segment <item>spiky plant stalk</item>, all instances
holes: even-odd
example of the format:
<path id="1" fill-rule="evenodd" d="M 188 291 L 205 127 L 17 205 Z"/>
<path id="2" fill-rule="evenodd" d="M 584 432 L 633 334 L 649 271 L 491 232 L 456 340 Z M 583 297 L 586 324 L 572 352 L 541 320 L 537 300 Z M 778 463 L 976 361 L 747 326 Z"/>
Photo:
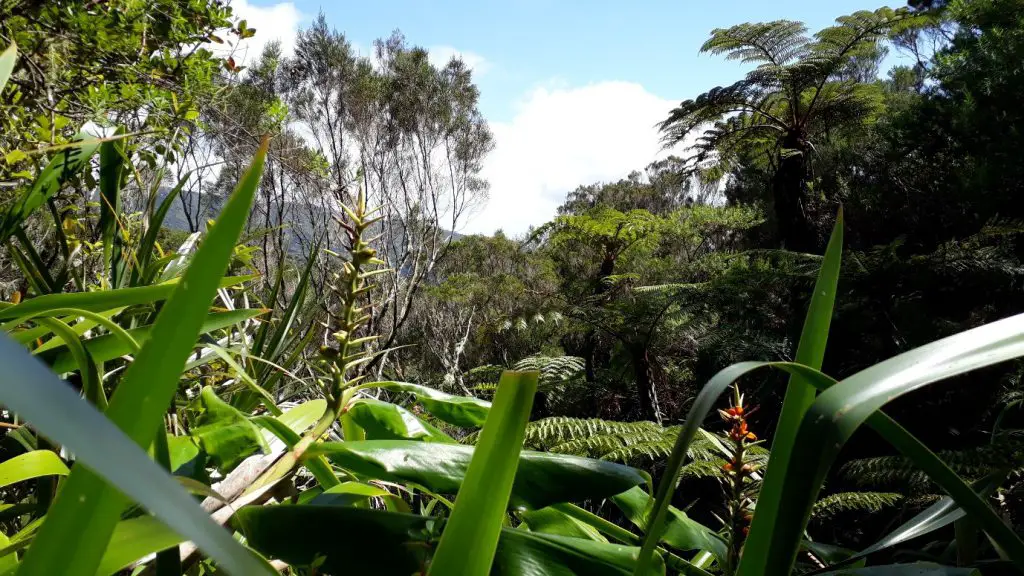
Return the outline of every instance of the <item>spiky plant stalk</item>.
<path id="1" fill-rule="evenodd" d="M 367 231 L 381 219 L 372 215 L 379 209 L 367 210 L 365 192 L 361 188 L 354 207 L 342 206 L 346 217 L 336 219 L 348 238 L 345 250 L 349 258 L 342 261 L 342 271 L 334 274 L 330 289 L 338 303 L 338 312 L 331 315 L 328 325 L 329 333 L 334 345 L 326 344 L 320 348 L 320 353 L 330 375 L 330 379 L 322 388 L 328 403 L 327 410 L 296 450 L 300 455 L 304 448 L 323 435 L 337 419 L 342 417 L 356 390 L 355 386 L 362 376 L 352 378 L 349 371 L 370 358 L 362 346 L 378 338 L 374 335 L 359 337 L 358 333 L 367 323 L 370 318 L 358 301 L 376 286 L 369 279 L 387 270 L 376 267 L 384 264 L 369 243 L 373 240 L 365 238 Z M 355 428 L 345 430 L 347 439 L 351 439 L 349 432 L 355 433 Z M 330 251 L 331 256 L 342 257 Z M 343 417 L 343 427 L 348 428 Z"/>
<path id="2" fill-rule="evenodd" d="M 732 426 L 726 436 L 729 453 L 726 463 L 723 467 L 724 476 L 722 482 L 726 498 L 726 508 L 724 521 L 727 539 L 728 554 L 724 568 L 725 574 L 733 574 L 738 566 L 743 545 L 752 518 L 754 502 L 756 498 L 756 484 L 753 477 L 759 466 L 748 459 L 748 448 L 757 442 L 757 436 L 748 429 L 747 417 L 754 411 L 745 408 L 739 389 L 734 386 L 734 395 L 732 405 L 725 410 L 718 410 L 721 417 Z"/>

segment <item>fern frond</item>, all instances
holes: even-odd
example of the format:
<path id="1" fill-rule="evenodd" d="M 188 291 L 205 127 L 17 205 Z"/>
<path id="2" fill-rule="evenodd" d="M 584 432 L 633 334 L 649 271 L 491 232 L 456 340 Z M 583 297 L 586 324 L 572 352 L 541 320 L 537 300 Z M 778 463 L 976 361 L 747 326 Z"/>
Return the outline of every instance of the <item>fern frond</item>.
<path id="1" fill-rule="evenodd" d="M 800 56 L 808 40 L 805 35 L 807 28 L 803 23 L 796 21 L 779 20 L 765 23 L 745 23 L 725 29 L 716 29 L 712 31 L 710 39 L 701 47 L 700 51 L 717 55 L 725 54 L 728 60 L 738 60 L 743 63 L 764 63 L 782 65 Z"/>
<path id="2" fill-rule="evenodd" d="M 540 379 L 542 384 L 548 383 L 563 382 L 577 377 L 585 370 L 585 359 L 574 356 L 542 356 L 538 355 L 522 359 L 513 366 L 513 370 L 522 371 L 532 370 L 540 372 Z"/>
<path id="3" fill-rule="evenodd" d="M 560 453 L 637 465 L 644 465 L 663 460 L 670 454 L 679 431 L 679 426 L 663 428 L 652 422 L 619 422 L 596 419 L 584 419 L 561 417 L 553 417 L 531 423 L 527 426 L 526 445 L 535 448 Z M 716 470 L 720 473 L 724 461 L 720 455 L 720 447 L 711 433 L 697 436 L 690 446 L 688 453 L 695 474 L 714 475 Z M 755 453 L 768 453 L 763 449 L 755 448 Z"/>
<path id="4" fill-rule="evenodd" d="M 874 513 L 895 505 L 903 498 L 902 494 L 883 492 L 843 492 L 829 495 L 817 501 L 812 508 L 812 518 L 819 521 L 831 518 L 841 513 L 853 511 L 867 513 Z"/>
<path id="5" fill-rule="evenodd" d="M 972 449 L 953 451 L 941 451 L 937 454 L 960 476 L 971 479 L 979 478 L 997 469 L 1006 469 L 1017 470 L 1024 469 L 1024 440 L 1013 434 L 1004 434 L 997 437 L 993 443 Z M 861 486 L 875 486 L 900 487 L 910 493 L 920 494 L 935 489 L 925 474 L 915 467 L 912 462 L 901 456 L 886 456 L 854 460 L 840 468 L 840 474 Z"/>
<path id="6" fill-rule="evenodd" d="M 542 449 L 548 449 L 554 445 L 561 444 L 580 438 L 609 434 L 620 434 L 641 433 L 660 430 L 659 426 L 653 422 L 622 422 L 608 421 L 595 418 L 589 419 L 566 417 L 551 417 L 529 423 L 526 430 L 525 445 Z"/>

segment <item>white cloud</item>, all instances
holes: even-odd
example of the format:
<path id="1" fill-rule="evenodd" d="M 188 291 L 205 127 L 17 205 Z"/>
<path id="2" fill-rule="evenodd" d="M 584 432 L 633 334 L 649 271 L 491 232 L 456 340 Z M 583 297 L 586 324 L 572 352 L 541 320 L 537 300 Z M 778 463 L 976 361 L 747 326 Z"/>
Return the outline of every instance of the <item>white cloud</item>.
<path id="1" fill-rule="evenodd" d="M 439 45 L 428 48 L 429 59 L 432 64 L 439 68 L 444 66 L 454 57 L 459 57 L 474 74 L 477 77 L 487 72 L 490 67 L 490 62 L 482 56 L 473 52 L 467 51 L 459 50 L 451 46 Z"/>
<path id="2" fill-rule="evenodd" d="M 276 40 L 280 41 L 284 55 L 292 55 L 300 23 L 304 17 L 293 2 L 283 2 L 264 6 L 254 4 L 247 0 L 232 0 L 230 3 L 235 21 L 246 19 L 247 26 L 256 30 L 253 37 L 237 42 L 232 54 L 239 65 L 257 59 L 267 43 Z M 225 40 L 237 41 L 237 37 L 224 37 Z"/>
<path id="3" fill-rule="evenodd" d="M 491 183 L 490 198 L 485 207 L 468 220 L 463 232 L 489 234 L 500 228 L 509 234 L 520 234 L 533 225 L 539 225 L 551 219 L 569 191 L 580 185 L 616 180 L 668 153 L 662 151 L 655 124 L 664 118 L 678 102 L 659 98 L 637 83 L 608 81 L 580 87 L 543 87 L 535 89 L 525 98 L 511 122 L 494 122 L 490 124 L 495 137 L 495 148 L 485 161 L 483 176 Z"/>

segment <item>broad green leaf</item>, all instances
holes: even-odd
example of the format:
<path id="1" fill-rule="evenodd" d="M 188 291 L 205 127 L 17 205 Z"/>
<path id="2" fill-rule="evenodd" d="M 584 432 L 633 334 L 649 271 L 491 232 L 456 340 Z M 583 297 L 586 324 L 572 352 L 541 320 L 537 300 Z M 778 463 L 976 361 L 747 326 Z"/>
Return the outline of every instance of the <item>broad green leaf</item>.
<path id="1" fill-rule="evenodd" d="M 785 472 L 781 497 L 776 500 L 760 499 L 740 567 L 740 574 L 787 574 L 794 562 L 801 536 L 825 477 L 840 449 L 859 426 L 873 417 L 887 402 L 932 383 L 973 370 L 1024 355 L 1024 315 L 1019 315 L 973 329 L 923 346 L 861 371 L 831 387 L 820 395 L 803 419 L 791 459 Z M 925 450 L 907 455 L 954 497 L 1014 562 L 1024 566 L 1024 543 L 1012 529 L 998 520 L 993 522 L 988 507 L 966 484 L 953 482 L 956 477 L 941 461 L 920 460 L 931 452 Z M 903 430 L 891 420 L 883 423 L 893 429 Z M 894 443 L 905 454 L 905 449 Z"/>
<path id="2" fill-rule="evenodd" d="M 274 436 L 279 440 L 289 449 L 294 448 L 302 439 L 299 434 L 319 419 L 326 409 L 326 401 L 318 399 L 306 403 L 286 412 L 279 417 L 271 416 L 258 416 L 251 419 L 253 423 L 264 429 L 264 437 L 269 443 Z M 304 459 L 303 463 L 310 472 L 315 477 L 322 488 L 327 489 L 339 484 L 338 480 L 330 466 L 321 454 Z M 295 457 L 293 453 L 289 453 L 274 466 L 282 466 L 278 469 L 282 474 L 287 472 L 295 462 Z M 261 484 L 253 484 L 249 489 L 254 489 Z M 286 465 L 288 470 L 283 470 Z"/>
<path id="3" fill-rule="evenodd" d="M 0 224 L 0 241 L 6 241 L 36 209 L 57 193 L 63 185 L 76 177 L 86 167 L 100 144 L 95 141 L 83 141 L 79 145 L 57 152 L 51 161 L 39 174 L 31 187 L 26 190 L 23 195 L 10 205 Z"/>
<path id="4" fill-rule="evenodd" d="M 703 525 L 691 519 L 681 510 L 670 506 L 667 521 L 660 541 L 680 551 L 708 550 L 721 559 L 725 558 L 727 552 L 725 543 L 717 533 Z M 649 511 L 653 508 L 651 498 L 642 488 L 636 487 L 610 498 L 612 502 L 619 507 L 630 521 L 641 529 L 646 529 Z"/>
<path id="5" fill-rule="evenodd" d="M 105 334 L 81 342 L 96 362 L 105 362 L 132 353 L 128 345 L 114 334 Z M 262 310 L 241 309 L 229 311 L 212 313 L 207 316 L 200 329 L 201 335 L 232 326 L 262 313 Z M 63 373 L 75 369 L 74 359 L 65 345 L 60 345 L 37 355 L 49 364 L 56 373 Z M 149 340 L 152 333 L 153 324 L 127 330 L 127 333 L 142 346 Z"/>
<path id="6" fill-rule="evenodd" d="M 400 439 L 419 440 L 427 442 L 457 443 L 454 439 L 432 425 L 422 420 L 404 408 L 390 403 L 372 399 L 358 399 L 350 405 L 347 414 L 362 428 L 366 431 L 366 438 L 371 440 L 380 439 Z"/>
<path id="7" fill-rule="evenodd" d="M 978 569 L 952 567 L 929 563 L 914 563 L 910 564 L 898 564 L 846 569 L 821 573 L 821 576 L 978 576 L 982 574 Z"/>
<path id="8" fill-rule="evenodd" d="M 119 522 L 115 528 L 99 566 L 96 571 L 96 576 L 110 576 L 151 554 L 176 546 L 186 540 L 152 516 L 144 515 Z"/>
<path id="9" fill-rule="evenodd" d="M 519 512 L 520 517 L 529 528 L 533 532 L 594 540 L 600 542 L 607 542 L 606 538 L 594 527 L 562 512 L 553 507 L 547 507 L 542 509 Z"/>
<path id="10" fill-rule="evenodd" d="M 461 575 L 470 576 L 487 573 L 492 564 L 514 483 L 521 477 L 517 474 L 524 437 L 538 383 L 539 372 L 516 372 L 506 371 L 501 376 L 493 404 L 483 428 L 457 495 L 451 514 L 427 575 Z"/>
<path id="11" fill-rule="evenodd" d="M 506 576 L 626 576 L 633 573 L 641 548 L 555 535 L 534 533 L 520 530 L 503 529 L 494 561 L 494 572 Z M 650 568 L 642 574 L 646 576 L 666 574 L 662 558 L 656 555 Z"/>
<path id="12" fill-rule="evenodd" d="M 369 508 L 369 501 L 373 498 L 380 498 L 386 500 L 393 504 L 397 501 L 402 502 L 403 511 L 408 512 L 408 507 L 398 497 L 384 489 L 373 485 L 359 482 L 350 481 L 341 483 L 327 489 L 315 496 L 309 501 L 309 505 L 351 506 Z"/>
<path id="13" fill-rule="evenodd" d="M 377 382 L 365 385 L 365 387 L 376 387 L 398 392 L 404 392 L 414 395 L 419 403 L 429 412 L 438 419 L 453 425 L 464 427 L 477 427 L 482 426 L 487 416 L 491 403 L 472 397 L 455 396 L 424 386 L 401 382 Z"/>
<path id="14" fill-rule="evenodd" d="M 276 438 L 282 441 L 289 448 L 300 440 L 300 435 L 319 420 L 326 410 L 327 406 L 326 399 L 313 399 L 289 409 L 276 416 L 258 416 L 252 418 L 253 423 L 259 425 L 263 428 L 262 434 L 265 440 L 269 445 Z M 283 432 L 282 427 L 289 432 Z"/>
<path id="15" fill-rule="evenodd" d="M 226 571 L 241 574 L 263 574 L 267 569 L 204 514 L 201 520 L 191 514 L 201 512 L 188 495 L 163 472 L 157 474 L 174 488 L 159 490 L 160 485 L 137 478 L 129 480 L 143 489 L 114 482 L 118 489 L 108 485 L 98 473 L 110 480 L 115 476 L 104 465 L 79 454 L 89 467 L 76 467 L 55 500 L 44 524 L 25 557 L 20 572 L 26 574 L 48 574 L 91 575 L 95 572 L 107 543 L 127 501 L 125 494 L 132 497 L 221 563 Z M 153 335 L 126 370 L 105 414 L 138 447 L 148 448 L 177 389 L 182 367 L 193 348 L 211 302 L 231 259 L 236 241 L 245 223 L 261 175 L 267 144 L 265 140 L 256 157 L 193 258 L 191 264 L 160 311 L 153 328 Z M 28 411 L 5 398 L 0 399 L 26 415 L 45 434 L 56 437 L 40 418 L 40 412 L 53 411 L 53 407 Z M 188 503 L 176 505 L 175 515 L 169 516 L 160 510 L 173 501 L 168 492 L 181 495 Z M 90 436 L 82 421 L 79 436 L 86 438 Z M 114 453 L 114 446 L 97 441 L 103 449 Z M 164 500 L 156 508 L 154 503 L 158 498 Z M 64 418 L 71 418 L 67 411 L 61 411 Z M 141 470 L 131 470 L 137 477 Z"/>
<path id="16" fill-rule="evenodd" d="M 170 464 L 170 469 L 174 474 L 191 478 L 202 479 L 206 478 L 206 460 L 195 439 L 190 436 L 172 436 L 168 435 L 167 439 Z"/>
<path id="17" fill-rule="evenodd" d="M 201 390 L 198 400 L 201 411 L 191 433 L 209 459 L 211 464 L 223 472 L 228 472 L 250 455 L 258 451 L 269 452 L 260 430 L 243 414 L 219 398 L 211 386 L 206 386 Z"/>
<path id="18" fill-rule="evenodd" d="M 36 450 L 19 455 L 0 464 L 0 488 L 5 487 L 18 482 L 50 475 L 64 476 L 69 473 L 69 469 L 59 457 L 54 452 L 47 450 Z"/>
<path id="19" fill-rule="evenodd" d="M 17 49 L 16 45 L 12 43 L 10 46 L 8 46 L 0 56 L 0 92 L 1 94 L 9 78 L 13 71 L 17 58 Z"/>
<path id="20" fill-rule="evenodd" d="M 326 410 L 327 406 L 326 400 L 322 399 L 313 399 L 305 402 L 286 411 L 282 414 L 275 417 L 275 418 L 297 434 L 302 434 L 307 429 L 319 420 Z"/>
<path id="21" fill-rule="evenodd" d="M 75 308 L 95 312 L 103 312 L 117 308 L 135 305 L 155 303 L 167 299 L 178 286 L 180 280 L 176 279 L 162 284 L 141 287 L 89 292 L 44 295 L 26 300 L 19 304 L 0 307 L 0 320 L 10 320 L 22 317 L 39 317 L 48 315 L 50 311 L 71 308 Z M 223 288 L 235 286 L 251 280 L 256 276 L 239 276 L 218 279 L 218 287 Z"/>
<path id="22" fill-rule="evenodd" d="M 273 506 L 247 506 L 236 512 L 231 521 L 232 525 L 246 537 L 249 546 L 267 556 L 298 566 L 309 566 L 319 558 L 323 558 L 322 571 L 337 574 L 374 576 L 392 574 L 412 574 L 423 570 L 439 519 L 342 506 L 320 505 L 277 505 Z"/>
<path id="23" fill-rule="evenodd" d="M 246 536 L 249 546 L 267 556 L 280 559 L 295 566 L 308 566 L 321 559 L 320 571 L 351 576 L 373 576 L 391 574 L 411 574 L 424 571 L 432 547 L 443 524 L 443 519 L 341 506 L 278 505 L 243 507 L 231 520 L 232 525 Z M 582 576 L 612 574 L 617 576 L 630 573 L 640 548 L 596 542 L 582 539 L 552 536 L 505 528 L 501 532 L 493 569 L 484 573 L 541 576 L 552 574 Z M 650 574 L 663 574 L 660 562 Z"/>
<path id="24" fill-rule="evenodd" d="M 811 302 L 797 348 L 797 363 L 817 370 L 821 367 L 839 279 L 840 264 L 843 256 L 843 211 L 840 210 L 833 233 L 828 242 L 811 298 Z M 636 572 L 640 574 L 658 542 L 683 464 L 697 428 L 713 408 L 721 393 L 705 397 L 706 403 L 695 402 L 692 406 L 670 456 L 665 475 L 657 486 L 652 517 L 651 528 L 644 537 L 643 552 Z M 800 420 L 814 400 L 815 388 L 798 374 L 791 374 L 775 433 L 769 471 L 758 500 L 776 497 L 781 480 L 772 480 L 771 468 L 785 468 L 780 462 L 787 462 Z"/>
<path id="25" fill-rule="evenodd" d="M 304 452 L 307 456 L 323 454 L 339 466 L 362 476 L 396 482 L 415 482 L 436 493 L 453 494 L 458 492 L 474 451 L 472 446 L 404 441 L 369 440 L 350 442 L 325 442 L 312 445 Z M 559 454 L 529 451 L 521 451 L 519 465 L 512 491 L 512 503 L 538 509 L 555 503 L 606 498 L 646 482 L 644 474 L 637 470 L 620 464 Z"/>

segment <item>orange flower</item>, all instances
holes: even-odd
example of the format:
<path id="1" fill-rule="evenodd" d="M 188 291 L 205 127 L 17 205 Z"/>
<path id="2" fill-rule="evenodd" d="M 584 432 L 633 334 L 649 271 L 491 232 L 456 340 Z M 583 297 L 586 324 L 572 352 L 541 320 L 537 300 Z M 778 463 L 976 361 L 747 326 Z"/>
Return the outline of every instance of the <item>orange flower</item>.
<path id="1" fill-rule="evenodd" d="M 727 472 L 732 471 L 733 467 L 732 463 L 728 462 L 723 465 L 722 469 Z"/>

